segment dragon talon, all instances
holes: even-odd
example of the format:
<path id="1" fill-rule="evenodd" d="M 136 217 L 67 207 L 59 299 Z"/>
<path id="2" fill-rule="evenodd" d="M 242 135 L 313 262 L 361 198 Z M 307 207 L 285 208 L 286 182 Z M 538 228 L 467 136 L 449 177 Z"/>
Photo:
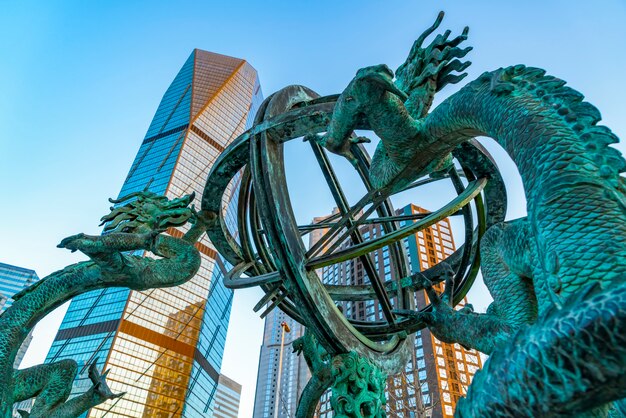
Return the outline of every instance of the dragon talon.
<path id="1" fill-rule="evenodd" d="M 358 136 L 356 137 L 351 137 L 350 140 L 351 143 L 356 144 L 367 143 L 371 143 L 371 139 L 367 138 L 369 137 L 362 136 Z"/>
<path id="2" fill-rule="evenodd" d="M 106 378 L 110 371 L 108 368 L 104 373 L 100 374 L 97 369 L 97 364 L 98 358 L 96 358 L 91 364 L 88 371 L 88 375 L 93 384 L 93 388 L 96 393 L 100 395 L 104 399 L 111 399 L 118 398 L 124 395 L 125 392 L 116 394 L 112 392 L 106 381 Z"/>
<path id="3" fill-rule="evenodd" d="M 303 142 L 318 142 L 323 138 L 316 134 L 308 134 L 303 137 Z"/>
<path id="4" fill-rule="evenodd" d="M 441 296 L 442 301 L 452 307 L 453 299 L 452 295 L 453 296 L 455 285 L 455 279 L 454 275 L 447 275 L 446 279 L 445 280 L 445 287 L 442 295 Z"/>
<path id="5" fill-rule="evenodd" d="M 403 309 L 405 310 L 393 310 L 392 312 L 397 315 L 403 317 L 407 318 L 409 321 L 422 322 L 428 325 L 433 323 L 434 318 L 432 312 L 422 312 L 409 310 Z"/>
<path id="6" fill-rule="evenodd" d="M 434 289 L 431 284 L 431 286 L 426 287 L 425 290 L 429 299 L 430 299 L 431 305 L 433 305 L 433 307 L 437 307 L 443 304 L 444 304 L 444 302 L 440 296 Z"/>
<path id="7" fill-rule="evenodd" d="M 393 313 L 399 316 L 409 317 L 414 316 L 414 314 L 417 312 L 405 309 L 395 309 L 397 310 L 392 310 Z"/>

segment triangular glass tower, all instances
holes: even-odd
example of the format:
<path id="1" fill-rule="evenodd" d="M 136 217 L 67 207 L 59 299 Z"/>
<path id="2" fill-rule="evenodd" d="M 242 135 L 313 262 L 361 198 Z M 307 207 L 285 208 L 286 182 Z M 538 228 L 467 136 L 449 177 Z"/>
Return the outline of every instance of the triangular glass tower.
<path id="1" fill-rule="evenodd" d="M 206 236 L 197 245 L 203 257 L 199 272 L 190 282 L 178 287 L 139 292 L 121 288 L 94 291 L 73 299 L 46 359 L 47 363 L 69 358 L 77 360 L 82 367 L 81 373 L 74 384 L 72 395 L 84 392 L 90 385 L 86 372 L 87 366 L 96 358 L 100 369 L 111 368 L 108 380 L 113 391 L 128 393 L 123 397 L 100 405 L 83 416 L 91 417 L 211 417 L 221 365 L 232 300 L 232 291 L 225 288 L 221 281 L 226 268 Z M 228 144 L 250 127 L 262 97 L 256 70 L 243 60 L 196 49 L 187 60 L 165 93 L 120 192 L 120 197 L 136 191 L 147 190 L 173 198 L 196 192 L 195 206 L 199 207 L 204 184 L 213 162 Z M 175 236 L 181 236 L 186 230 L 170 228 L 167 232 Z"/>

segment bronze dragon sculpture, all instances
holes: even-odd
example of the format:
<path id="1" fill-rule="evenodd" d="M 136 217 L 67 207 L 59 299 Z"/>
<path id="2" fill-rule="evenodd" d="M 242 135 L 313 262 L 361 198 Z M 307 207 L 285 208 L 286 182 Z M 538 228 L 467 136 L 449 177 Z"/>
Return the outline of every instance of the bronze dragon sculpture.
<path id="1" fill-rule="evenodd" d="M 494 300 L 485 314 L 455 310 L 425 282 L 433 307 L 432 312 L 398 312 L 424 324 L 442 341 L 456 342 L 491 355 L 483 370 L 476 375 L 465 399 L 458 402 L 457 417 L 517 417 L 606 416 L 610 402 L 626 397 L 626 197 L 626 180 L 619 174 L 626 170 L 626 160 L 611 145 L 619 140 L 608 128 L 599 125 L 600 111 L 583 100 L 583 95 L 541 69 L 518 65 L 484 73 L 431 111 L 434 95 L 446 85 L 461 81 L 470 62 L 460 60 L 472 49 L 458 47 L 467 37 L 467 27 L 460 36 L 450 39 L 450 31 L 437 35 L 427 47 L 422 44 L 441 24 L 442 12 L 433 26 L 417 39 L 406 62 L 394 73 L 384 64 L 361 69 L 339 98 L 326 134 L 315 139 L 328 149 L 352 160 L 350 144 L 366 140 L 352 135 L 356 120 L 364 117 L 381 140 L 372 159 L 370 181 L 381 190 L 397 190 L 417 178 L 448 167 L 450 163 L 449 153 L 460 144 L 480 135 L 494 138 L 518 166 L 527 198 L 527 217 L 492 226 L 480 240 L 481 267 L 484 281 Z"/>
<path id="2" fill-rule="evenodd" d="M 95 405 L 123 395 L 113 393 L 105 381 L 106 373 L 99 374 L 95 360 L 87 371 L 93 385 L 87 391 L 68 400 L 78 370 L 75 360 L 65 360 L 18 370 L 13 370 L 13 362 L 20 345 L 39 320 L 70 299 L 85 292 L 108 287 L 125 287 L 140 291 L 152 288 L 173 287 L 184 283 L 195 275 L 200 265 L 200 255 L 194 244 L 206 228 L 211 216 L 188 207 L 194 194 L 171 200 L 148 192 L 138 192 L 111 203 L 121 203 L 135 199 L 123 205 L 111 208 L 112 212 L 103 218 L 105 235 L 97 236 L 79 234 L 64 239 L 57 247 L 85 253 L 91 260 L 75 264 L 53 273 L 15 296 L 13 305 L 0 316 L 0 382 L 0 417 L 10 418 L 13 403 L 36 397 L 30 414 L 21 410 L 23 416 L 33 418 L 66 418 L 77 417 Z M 168 227 L 181 226 L 189 221 L 195 223 L 181 239 L 162 234 Z M 160 258 L 151 258 L 129 254 L 135 251 L 150 252 Z"/>
<path id="3" fill-rule="evenodd" d="M 307 328 L 303 336 L 293 341 L 293 351 L 298 354 L 302 354 L 312 375 L 310 380 L 304 389 L 299 401 L 295 417 L 314 417 L 315 409 L 322 394 L 330 387 L 331 391 L 330 403 L 336 418 L 385 418 L 384 407 L 386 403 L 385 393 L 386 375 L 370 361 L 353 351 L 334 356 L 330 356 L 318 342 L 313 334 Z"/>

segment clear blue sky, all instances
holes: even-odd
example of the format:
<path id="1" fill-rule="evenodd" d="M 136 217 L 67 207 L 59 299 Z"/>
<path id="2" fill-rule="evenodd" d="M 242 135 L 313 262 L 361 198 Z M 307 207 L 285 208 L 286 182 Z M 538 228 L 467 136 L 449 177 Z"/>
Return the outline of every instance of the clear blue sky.
<path id="1" fill-rule="evenodd" d="M 433 21 L 439 9 L 448 12 L 442 27 L 459 32 L 465 24 L 471 26 L 469 44 L 473 45 L 469 81 L 485 70 L 520 63 L 541 67 L 569 82 L 602 111 L 604 123 L 625 139 L 626 57 L 626 3 L 622 0 L 586 2 L 532 0 L 523 2 L 406 0 L 374 1 L 166 1 L 134 2 L 0 1 L 0 188 L 3 203 L 0 207 L 0 261 L 35 269 L 41 277 L 82 258 L 54 247 L 64 237 L 78 232 L 99 233 L 98 219 L 108 211 L 107 197 L 116 196 L 164 91 L 194 47 L 247 59 L 258 70 L 265 96 L 288 84 L 304 84 L 323 94 L 340 93 L 359 67 L 383 62 L 395 69 L 404 59 L 414 39 Z M 241 417 L 250 417 L 261 323 L 250 310 L 258 295 L 252 291 L 236 294 L 228 351 L 247 358 L 238 369 L 231 358 L 225 358 L 224 372 L 245 385 Z M 524 215 L 523 199 L 515 170 L 498 150 L 494 150 L 511 185 L 510 218 Z M 37 353 L 29 353 L 29 361 L 40 361 L 61 317 L 59 313 L 37 332 Z M 321 199 L 315 205 L 296 193 L 293 198 L 304 219 L 330 211 L 331 202 Z M 475 294 L 477 305 L 485 306 L 484 298 Z"/>

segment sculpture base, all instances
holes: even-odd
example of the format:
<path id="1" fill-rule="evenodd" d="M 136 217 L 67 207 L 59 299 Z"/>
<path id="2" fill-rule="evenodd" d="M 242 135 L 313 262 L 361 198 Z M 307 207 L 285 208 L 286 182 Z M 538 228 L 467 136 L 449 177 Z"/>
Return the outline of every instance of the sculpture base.
<path id="1" fill-rule="evenodd" d="M 386 400 L 385 396 L 386 374 L 377 366 L 369 360 L 360 356 L 355 352 L 350 352 L 332 357 L 331 368 L 331 389 L 332 393 L 331 404 L 335 418 L 354 418 L 358 417 L 369 418 L 381 418 L 386 417 L 385 408 Z"/>

